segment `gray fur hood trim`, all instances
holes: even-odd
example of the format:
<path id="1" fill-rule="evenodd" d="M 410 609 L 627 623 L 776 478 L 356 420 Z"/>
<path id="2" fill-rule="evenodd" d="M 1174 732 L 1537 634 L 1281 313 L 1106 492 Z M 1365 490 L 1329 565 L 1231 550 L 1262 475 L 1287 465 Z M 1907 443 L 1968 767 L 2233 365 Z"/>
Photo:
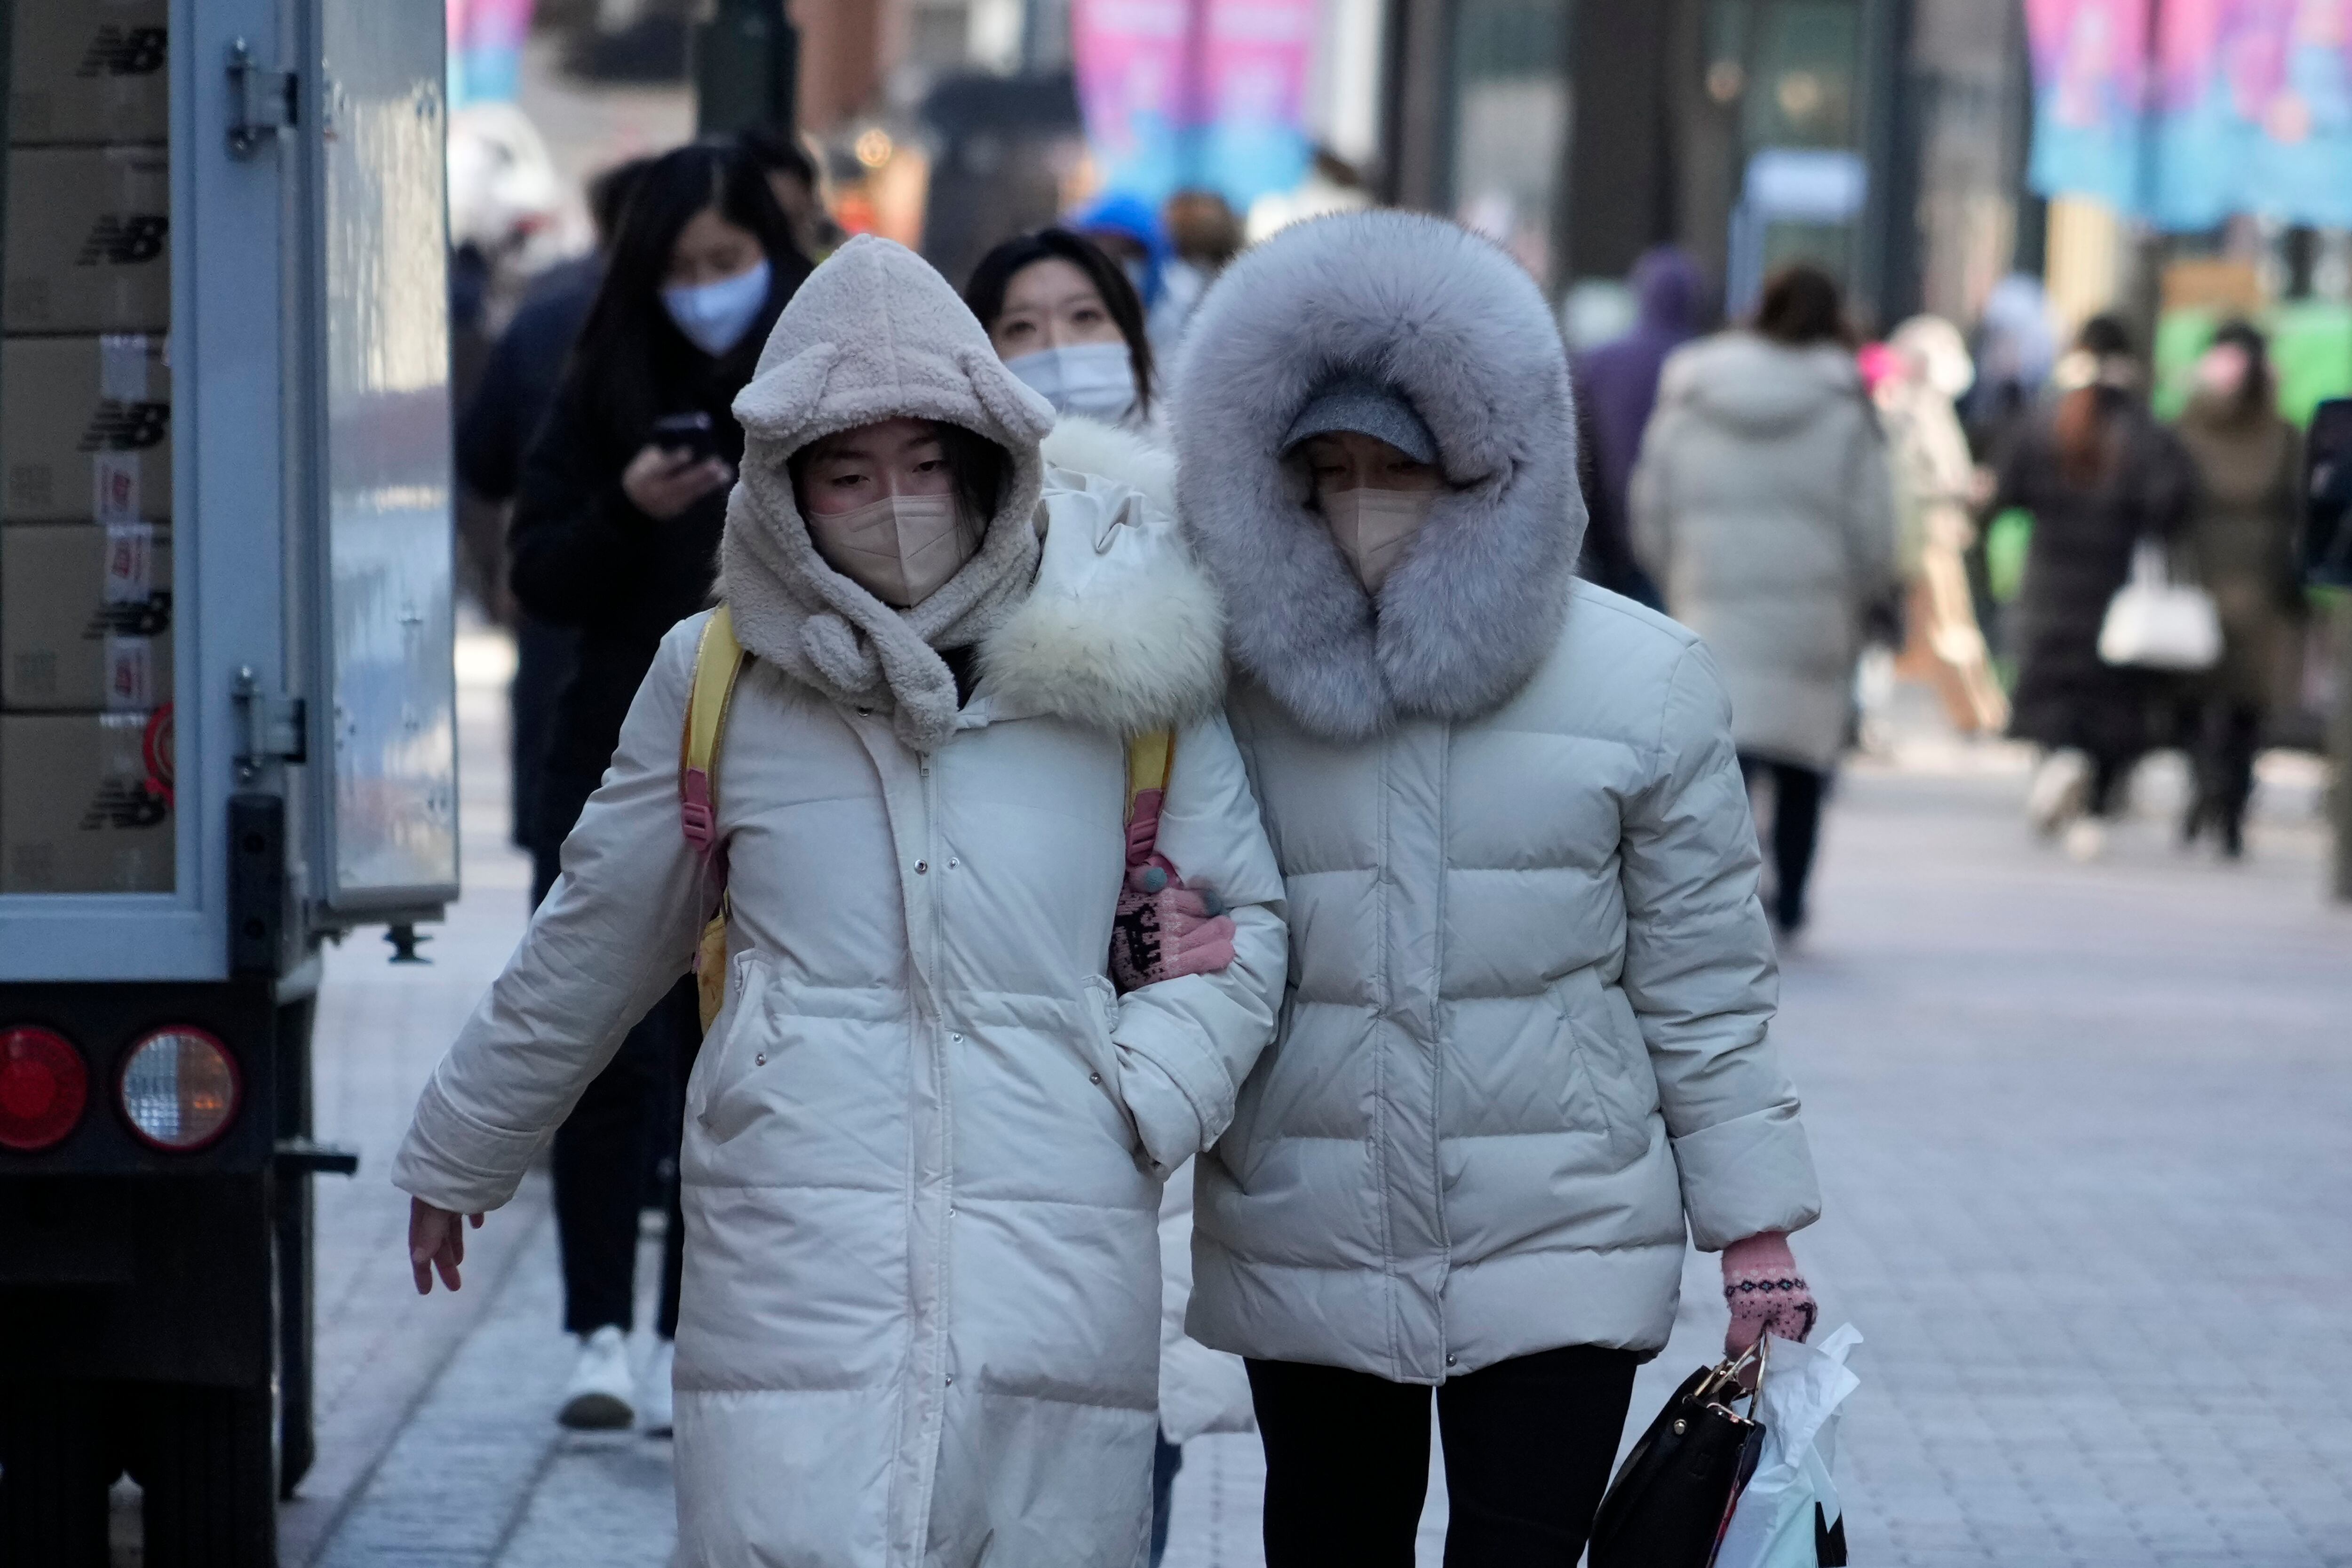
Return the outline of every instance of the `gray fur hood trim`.
<path id="1" fill-rule="evenodd" d="M 1392 212 L 1361 212 L 1302 222 L 1243 255 L 1212 286 L 1190 324 L 1172 402 L 1181 522 L 1224 598 L 1232 658 L 1308 731 L 1335 740 L 1363 739 L 1410 715 L 1460 721 L 1487 713 L 1520 689 L 1558 640 L 1585 523 L 1566 357 L 1549 309 L 1526 270 L 1493 244 L 1440 218 Z M 1410 399 L 1434 437 L 1447 489 L 1381 591 L 1377 612 L 1307 500 L 1306 475 L 1280 459 L 1279 440 L 1312 394 L 1345 372 L 1391 383 Z"/>
<path id="2" fill-rule="evenodd" d="M 1224 686 L 1223 619 L 1215 590 L 1192 556 L 1176 525 L 1173 456 L 1135 434 L 1066 416 L 1044 441 L 1045 538 L 1035 587 L 980 647 L 983 688 L 995 713 L 1039 712 L 1127 735 L 1182 726 L 1216 710 Z"/>

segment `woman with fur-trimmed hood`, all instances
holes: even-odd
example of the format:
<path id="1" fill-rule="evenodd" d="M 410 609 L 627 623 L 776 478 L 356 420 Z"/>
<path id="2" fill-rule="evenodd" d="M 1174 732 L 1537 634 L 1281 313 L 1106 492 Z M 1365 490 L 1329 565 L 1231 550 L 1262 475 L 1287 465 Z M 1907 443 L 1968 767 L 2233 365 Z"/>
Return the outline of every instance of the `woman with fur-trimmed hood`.
<path id="1" fill-rule="evenodd" d="M 688 1242 L 676 1378 L 680 1562 L 700 1568 L 971 1568 L 983 1562 L 1087 1568 L 1137 1562 L 1146 1541 L 1155 1418 L 1160 1284 L 1155 1221 L 1163 1174 L 1223 1131 L 1239 1083 L 1271 1034 L 1285 961 L 1278 878 L 1218 701 L 1223 671 L 1216 597 L 1181 544 L 1166 489 L 1104 476 L 1118 452 L 1097 442 L 1091 473 L 1053 467 L 1048 405 L 1002 366 L 976 321 L 928 265 L 887 240 L 855 238 L 816 270 L 781 318 L 736 408 L 748 442 L 723 540 L 721 595 L 751 659 L 734 691 L 712 783 L 730 901 L 726 994 L 688 1089 L 681 1173 Z M 506 1203 L 549 1131 L 639 1013 L 683 971 L 715 899 L 680 823 L 681 729 L 706 614 L 672 630 L 631 710 L 611 768 L 563 849 L 563 876 L 421 1099 L 394 1179 L 415 1197 L 411 1259 L 456 1287 L 457 1219 Z M 1150 885 L 1129 877 L 1127 740 L 1175 727 Z M 1109 975 L 1114 920 L 1150 902 L 1157 948 Z"/>
<path id="2" fill-rule="evenodd" d="M 1814 1308 L 1784 1237 L 1817 1216 L 1818 1194 L 1796 1101 L 1769 1038 L 1777 971 L 1758 891 L 1758 850 L 1718 676 L 1698 638 L 1662 616 L 1571 577 L 1583 525 L 1564 351 L 1533 280 L 1496 247 L 1442 219 L 1377 212 L 1300 224 L 1240 258 L 1195 315 L 1174 398 L 1181 516 L 1225 599 L 1236 682 L 1227 704 L 1287 886 L 1292 955 L 1281 1035 L 1244 1086 L 1232 1127 L 1200 1164 L 1192 1333 L 1248 1358 L 1267 1462 L 1268 1564 L 1409 1561 L 1425 1478 L 1433 1384 L 1452 1504 L 1448 1561 L 1570 1564 L 1581 1549 L 1618 1441 L 1636 1364 L 1667 1341 L 1687 1238 L 1723 1254 L 1734 1343 L 1809 1330 Z"/>

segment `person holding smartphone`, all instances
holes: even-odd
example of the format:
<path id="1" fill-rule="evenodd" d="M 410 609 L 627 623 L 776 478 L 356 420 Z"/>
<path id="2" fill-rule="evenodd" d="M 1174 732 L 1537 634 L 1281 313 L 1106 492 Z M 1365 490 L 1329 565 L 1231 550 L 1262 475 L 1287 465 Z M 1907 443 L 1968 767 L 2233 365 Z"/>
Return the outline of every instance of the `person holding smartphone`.
<path id="1" fill-rule="evenodd" d="M 555 399 L 525 459 L 509 530 L 512 590 L 530 616 L 578 632 L 578 666 L 556 700 L 530 822 L 535 906 L 557 879 L 561 847 L 609 764 L 628 708 L 668 628 L 706 604 L 743 434 L 730 410 L 779 313 L 810 270 L 760 168 L 731 149 L 698 143 L 666 153 L 641 174 L 614 236 L 604 274 Z M 558 1412 L 566 1426 L 667 1428 L 682 1229 L 673 1197 L 657 1342 L 638 1383 L 628 1359 L 638 1215 L 646 1194 L 646 1173 L 676 1138 L 679 1078 L 696 1043 L 694 991 L 689 981 L 655 1006 L 575 1105 L 553 1141 L 553 1176 L 566 1297 L 565 1330 L 581 1340 L 581 1355 Z"/>

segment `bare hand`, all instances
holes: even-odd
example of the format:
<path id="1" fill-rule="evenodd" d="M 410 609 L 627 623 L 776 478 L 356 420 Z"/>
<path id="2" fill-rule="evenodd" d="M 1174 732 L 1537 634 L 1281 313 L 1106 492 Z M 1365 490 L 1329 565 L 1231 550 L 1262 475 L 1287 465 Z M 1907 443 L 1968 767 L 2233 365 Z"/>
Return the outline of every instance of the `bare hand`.
<path id="1" fill-rule="evenodd" d="M 634 457 L 625 470 L 620 482 L 625 494 L 638 510 L 656 521 L 670 521 L 713 491 L 730 484 L 735 471 L 725 460 L 717 457 L 697 459 L 688 450 L 647 445 Z"/>
<path id="2" fill-rule="evenodd" d="M 409 1233 L 409 1256 L 418 1294 L 430 1295 L 434 1272 L 437 1270 L 446 1288 L 453 1292 L 460 1289 L 459 1267 L 464 1258 L 464 1230 L 457 1215 L 412 1196 Z M 477 1213 L 466 1216 L 476 1229 L 483 1224 L 483 1215 Z"/>

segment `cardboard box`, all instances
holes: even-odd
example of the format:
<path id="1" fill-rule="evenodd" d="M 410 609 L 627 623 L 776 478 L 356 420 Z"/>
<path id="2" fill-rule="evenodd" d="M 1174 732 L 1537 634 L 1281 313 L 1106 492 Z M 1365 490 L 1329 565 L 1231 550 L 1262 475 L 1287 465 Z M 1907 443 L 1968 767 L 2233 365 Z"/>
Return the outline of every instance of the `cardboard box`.
<path id="1" fill-rule="evenodd" d="M 175 881 L 171 709 L 146 714 L 0 714 L 0 893 L 170 892 Z"/>
<path id="2" fill-rule="evenodd" d="M 9 139 L 15 144 L 72 142 L 163 142 L 168 136 L 167 0 L 2 0 L 14 14 L 9 37 L 10 68 Z"/>
<path id="3" fill-rule="evenodd" d="M 12 149 L 8 155 L 5 300 L 0 300 L 0 323 L 9 332 L 163 332 L 169 325 L 171 299 L 169 163 L 161 147 Z"/>
<path id="4" fill-rule="evenodd" d="M 83 524 L 10 525 L 0 529 L 0 704 L 10 710 L 146 711 L 172 701 L 172 564 L 168 531 L 136 522 L 99 527 Z"/>
<path id="5" fill-rule="evenodd" d="M 147 334 L 109 335 L 9 339 L 0 345 L 0 518 L 9 521 L 166 521 L 172 514 L 171 391 L 165 337 Z"/>

